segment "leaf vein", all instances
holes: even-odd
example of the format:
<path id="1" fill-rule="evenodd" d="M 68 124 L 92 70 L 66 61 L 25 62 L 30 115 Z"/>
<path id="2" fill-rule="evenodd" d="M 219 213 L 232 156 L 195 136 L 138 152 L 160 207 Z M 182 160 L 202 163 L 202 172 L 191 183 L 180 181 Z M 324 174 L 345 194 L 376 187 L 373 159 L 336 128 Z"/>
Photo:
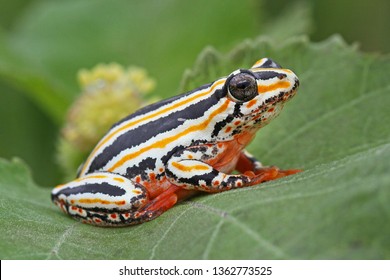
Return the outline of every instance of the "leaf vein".
<path id="1" fill-rule="evenodd" d="M 267 250 L 273 254 L 278 258 L 288 258 L 288 255 L 281 249 L 273 244 L 263 237 L 260 233 L 255 231 L 245 224 L 241 222 L 237 219 L 225 211 L 197 202 L 193 202 L 189 201 L 188 204 L 198 208 L 203 209 L 219 216 L 225 221 L 228 221 L 239 228 L 250 237 L 256 241 L 259 245 Z"/>
<path id="2" fill-rule="evenodd" d="M 150 260 L 154 259 L 156 252 L 156 251 L 158 247 L 162 242 L 168 234 L 168 233 L 173 227 L 180 218 L 187 212 L 189 208 L 181 212 L 181 214 L 176 217 L 172 222 L 167 229 L 163 234 L 160 239 L 159 238 L 153 247 L 151 251 L 151 254 L 149 258 Z"/>
<path id="3" fill-rule="evenodd" d="M 66 229 L 62 235 L 60 236 L 58 240 L 55 244 L 48 256 L 47 259 L 49 259 L 52 257 L 50 256 L 55 256 L 60 259 L 62 259 L 59 254 L 59 251 L 61 247 L 64 243 L 68 236 L 71 235 L 74 229 L 77 225 L 78 224 L 74 223 Z"/>
<path id="4" fill-rule="evenodd" d="M 209 259 L 209 257 L 211 250 L 213 246 L 213 245 L 217 239 L 218 234 L 222 225 L 223 225 L 224 221 L 224 219 L 221 219 L 216 226 L 211 235 L 209 240 L 206 245 L 205 249 L 202 255 L 202 259 Z"/>

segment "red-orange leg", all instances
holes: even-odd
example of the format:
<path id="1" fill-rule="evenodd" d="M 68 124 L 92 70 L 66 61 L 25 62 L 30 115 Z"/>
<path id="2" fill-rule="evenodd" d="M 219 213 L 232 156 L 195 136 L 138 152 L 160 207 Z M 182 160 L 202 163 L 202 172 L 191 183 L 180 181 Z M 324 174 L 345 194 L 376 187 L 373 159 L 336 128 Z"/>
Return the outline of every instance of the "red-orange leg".
<path id="1" fill-rule="evenodd" d="M 251 179 L 250 185 L 254 185 L 263 182 L 273 180 L 287 176 L 295 174 L 303 170 L 295 169 L 281 170 L 277 167 L 273 166 L 269 167 L 263 167 L 261 163 L 252 156 L 252 155 L 245 151 L 240 153 L 239 159 L 236 166 L 236 170 L 247 176 Z"/>

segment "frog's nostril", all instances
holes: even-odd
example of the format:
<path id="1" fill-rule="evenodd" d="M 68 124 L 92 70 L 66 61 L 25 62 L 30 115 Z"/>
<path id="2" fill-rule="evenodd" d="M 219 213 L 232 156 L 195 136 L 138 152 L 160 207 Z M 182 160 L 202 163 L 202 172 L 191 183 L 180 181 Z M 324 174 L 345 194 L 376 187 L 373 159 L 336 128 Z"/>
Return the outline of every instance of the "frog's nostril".
<path id="1" fill-rule="evenodd" d="M 281 80 L 287 77 L 287 76 L 288 75 L 284 74 L 281 73 L 277 75 L 277 78 Z"/>

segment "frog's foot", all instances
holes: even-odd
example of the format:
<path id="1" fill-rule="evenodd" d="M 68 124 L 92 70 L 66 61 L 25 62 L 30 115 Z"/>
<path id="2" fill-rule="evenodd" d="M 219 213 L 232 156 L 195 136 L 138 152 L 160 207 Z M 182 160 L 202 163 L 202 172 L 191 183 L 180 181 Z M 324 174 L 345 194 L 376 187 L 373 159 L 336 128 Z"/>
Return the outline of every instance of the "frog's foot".
<path id="1" fill-rule="evenodd" d="M 140 223 L 155 218 L 159 213 L 142 208 L 149 203 L 148 194 L 144 187 L 139 184 L 133 182 L 127 178 L 119 175 L 105 172 L 96 172 L 77 179 L 66 184 L 58 186 L 52 190 L 52 200 L 60 209 L 74 218 L 85 223 L 101 226 L 122 226 Z"/>
<path id="2" fill-rule="evenodd" d="M 245 150 L 240 153 L 236 167 L 236 170 L 242 173 L 247 175 L 252 178 L 257 175 L 259 177 L 258 181 L 261 182 L 272 180 L 276 179 L 295 174 L 303 170 L 295 169 L 281 170 L 277 167 L 273 166 L 267 167 L 262 165 L 260 161 L 258 161 L 255 157 Z"/>
<path id="3" fill-rule="evenodd" d="M 273 166 L 269 167 L 263 167 L 258 169 L 254 171 L 247 171 L 243 173 L 251 179 L 249 185 L 255 185 L 260 183 L 277 179 L 287 176 L 295 174 L 303 171 L 299 169 L 295 169 L 281 170 L 277 167 Z"/>

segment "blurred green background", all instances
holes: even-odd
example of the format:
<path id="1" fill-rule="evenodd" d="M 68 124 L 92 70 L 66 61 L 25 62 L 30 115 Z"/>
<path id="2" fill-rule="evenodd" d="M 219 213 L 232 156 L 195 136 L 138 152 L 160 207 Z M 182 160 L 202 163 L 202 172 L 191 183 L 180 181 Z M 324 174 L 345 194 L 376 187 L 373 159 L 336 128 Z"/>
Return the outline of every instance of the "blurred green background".
<path id="1" fill-rule="evenodd" d="M 61 173 L 55 160 L 57 137 L 67 109 L 79 92 L 76 75 L 79 68 L 90 68 L 101 62 L 116 62 L 126 65 L 137 65 L 145 68 L 157 82 L 156 95 L 165 97 L 177 94 L 184 69 L 191 67 L 202 49 L 210 45 L 224 52 L 242 40 L 265 34 L 283 42 L 291 34 L 306 34 L 314 41 L 320 41 L 335 33 L 341 34 L 348 43 L 358 42 L 361 50 L 378 53 L 388 53 L 390 49 L 390 0 L 372 0 L 338 1 L 334 0 L 298 1 L 247 0 L 243 1 L 211 1 L 207 0 L 193 1 L 170 0 L 166 1 L 127 1 L 123 0 L 105 1 L 70 0 L 66 1 L 41 0 L 29 1 L 18 0 L 10 1 L 0 0 L 0 158 L 20 157 L 31 167 L 34 179 L 40 184 L 49 186 L 61 182 Z M 283 19 L 293 14 L 297 16 L 294 24 Z M 278 34 L 273 33 L 277 28 Z"/>

